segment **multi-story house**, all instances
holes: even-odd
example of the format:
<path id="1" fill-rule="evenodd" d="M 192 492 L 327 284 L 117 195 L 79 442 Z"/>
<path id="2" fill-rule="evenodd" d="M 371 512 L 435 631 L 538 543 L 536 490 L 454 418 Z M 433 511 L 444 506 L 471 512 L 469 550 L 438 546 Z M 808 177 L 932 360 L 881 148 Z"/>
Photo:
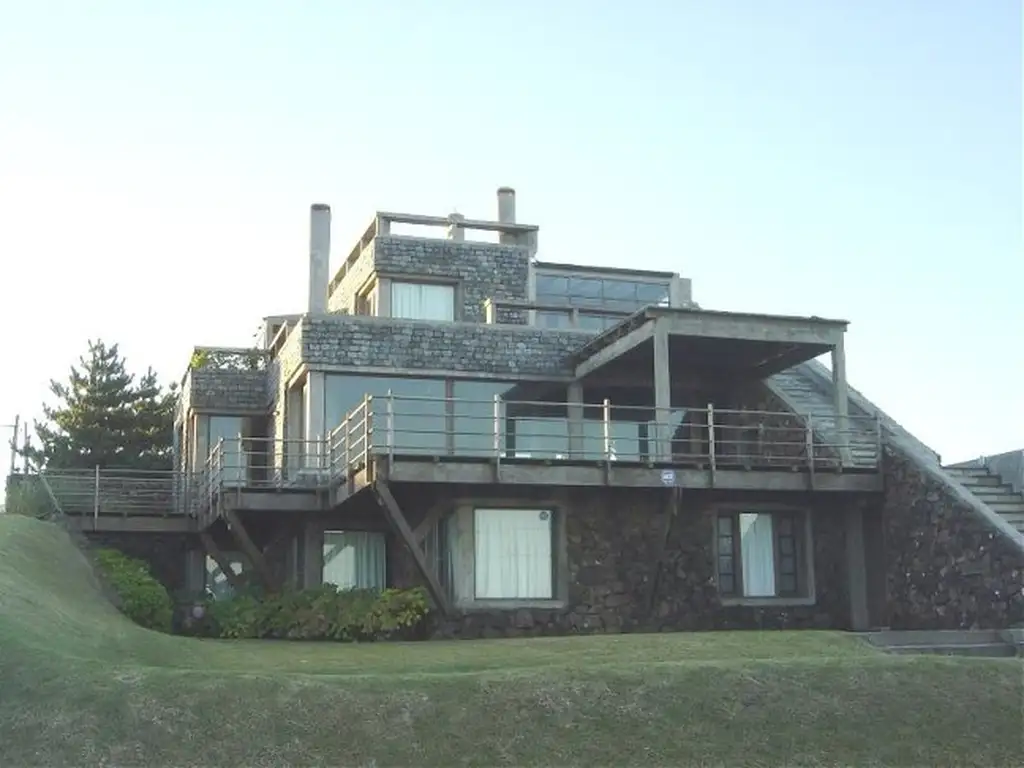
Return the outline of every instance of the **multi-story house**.
<path id="1" fill-rule="evenodd" d="M 266 317 L 258 349 L 196 348 L 184 381 L 175 431 L 179 470 L 174 508 L 121 505 L 113 516 L 97 491 L 93 510 L 82 504 L 83 528 L 148 552 L 165 580 L 189 592 L 229 589 L 241 572 L 272 589 L 330 582 L 345 587 L 426 586 L 448 632 L 461 635 L 722 627 L 1000 627 L 1024 620 L 1024 499 L 986 467 L 951 468 L 847 384 L 843 320 L 716 311 L 696 304 L 691 281 L 674 273 L 592 267 L 539 260 L 538 227 L 516 221 L 514 191 L 501 188 L 497 221 L 378 212 L 332 277 L 329 273 L 331 210 L 322 204 L 311 208 L 308 307 L 295 315 Z M 438 237 L 398 234 L 403 224 L 435 227 Z M 496 242 L 473 240 L 482 231 Z"/>

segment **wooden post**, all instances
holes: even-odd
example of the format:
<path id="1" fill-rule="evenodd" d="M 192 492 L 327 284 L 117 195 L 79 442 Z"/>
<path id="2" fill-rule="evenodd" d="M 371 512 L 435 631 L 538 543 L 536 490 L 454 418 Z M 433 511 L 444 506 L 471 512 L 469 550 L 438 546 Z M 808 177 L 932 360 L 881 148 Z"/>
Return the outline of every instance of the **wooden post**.
<path id="1" fill-rule="evenodd" d="M 709 464 L 711 479 L 711 487 L 715 486 L 716 473 L 717 467 L 714 407 L 710 402 L 707 406 L 708 451 L 709 457 Z"/>
<path id="2" fill-rule="evenodd" d="M 815 457 L 814 444 L 813 421 L 813 414 L 808 413 L 805 423 L 806 428 L 805 435 L 810 488 L 813 490 L 815 486 Z"/>
<path id="3" fill-rule="evenodd" d="M 100 468 L 98 464 L 95 468 L 94 495 L 94 530 L 98 530 L 98 521 L 100 501 L 100 491 L 99 487 L 100 483 Z"/>
<path id="4" fill-rule="evenodd" d="M 387 451 L 389 459 L 393 458 L 395 446 L 395 427 L 394 398 L 392 390 L 390 388 L 387 393 L 386 412 L 386 435 Z"/>

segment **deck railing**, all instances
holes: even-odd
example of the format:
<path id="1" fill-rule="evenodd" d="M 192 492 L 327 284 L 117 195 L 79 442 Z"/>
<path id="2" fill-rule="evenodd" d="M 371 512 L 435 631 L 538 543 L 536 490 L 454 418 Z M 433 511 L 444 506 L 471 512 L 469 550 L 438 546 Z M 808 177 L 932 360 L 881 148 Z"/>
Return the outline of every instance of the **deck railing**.
<path id="1" fill-rule="evenodd" d="M 852 416 L 842 420 L 814 414 L 715 408 L 674 409 L 657 419 L 653 408 L 603 402 L 575 404 L 529 401 L 449 399 L 389 394 L 365 397 L 323 440 L 282 440 L 242 437 L 220 440 L 213 448 L 202 470 L 192 479 L 190 508 L 198 517 L 214 513 L 216 501 L 229 489 L 296 488 L 323 490 L 334 488 L 365 467 L 371 456 L 528 462 L 610 462 L 717 469 L 756 469 L 801 471 L 878 470 L 881 453 L 880 427 L 873 418 Z"/>

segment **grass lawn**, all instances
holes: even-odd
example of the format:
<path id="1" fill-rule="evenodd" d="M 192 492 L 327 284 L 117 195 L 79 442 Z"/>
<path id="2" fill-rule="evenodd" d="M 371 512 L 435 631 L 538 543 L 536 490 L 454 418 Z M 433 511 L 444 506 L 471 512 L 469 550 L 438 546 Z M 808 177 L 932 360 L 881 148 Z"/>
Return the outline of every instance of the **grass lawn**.
<path id="1" fill-rule="evenodd" d="M 712 633 L 604 636 L 500 641 L 353 645 L 207 641 L 165 636 L 135 627 L 104 601 L 84 559 L 57 526 L 14 516 L 0 516 L 0 765 L 296 766 L 695 765 L 761 766 L 886 765 L 1010 766 L 1024 763 L 1024 667 L 1019 660 L 887 656 L 838 633 Z"/>

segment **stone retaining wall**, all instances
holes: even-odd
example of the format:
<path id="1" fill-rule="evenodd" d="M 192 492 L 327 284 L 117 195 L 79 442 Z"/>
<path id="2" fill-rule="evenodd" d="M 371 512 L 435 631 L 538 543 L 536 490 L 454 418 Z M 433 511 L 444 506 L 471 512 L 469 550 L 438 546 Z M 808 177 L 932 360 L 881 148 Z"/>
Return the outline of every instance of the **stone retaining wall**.
<path id="1" fill-rule="evenodd" d="M 885 491 L 883 508 L 887 558 L 887 586 L 889 622 L 892 629 L 934 629 L 1003 628 L 1024 622 L 1024 552 L 1004 537 L 954 494 L 950 488 L 922 471 L 918 464 L 900 452 L 887 448 L 885 455 Z"/>

